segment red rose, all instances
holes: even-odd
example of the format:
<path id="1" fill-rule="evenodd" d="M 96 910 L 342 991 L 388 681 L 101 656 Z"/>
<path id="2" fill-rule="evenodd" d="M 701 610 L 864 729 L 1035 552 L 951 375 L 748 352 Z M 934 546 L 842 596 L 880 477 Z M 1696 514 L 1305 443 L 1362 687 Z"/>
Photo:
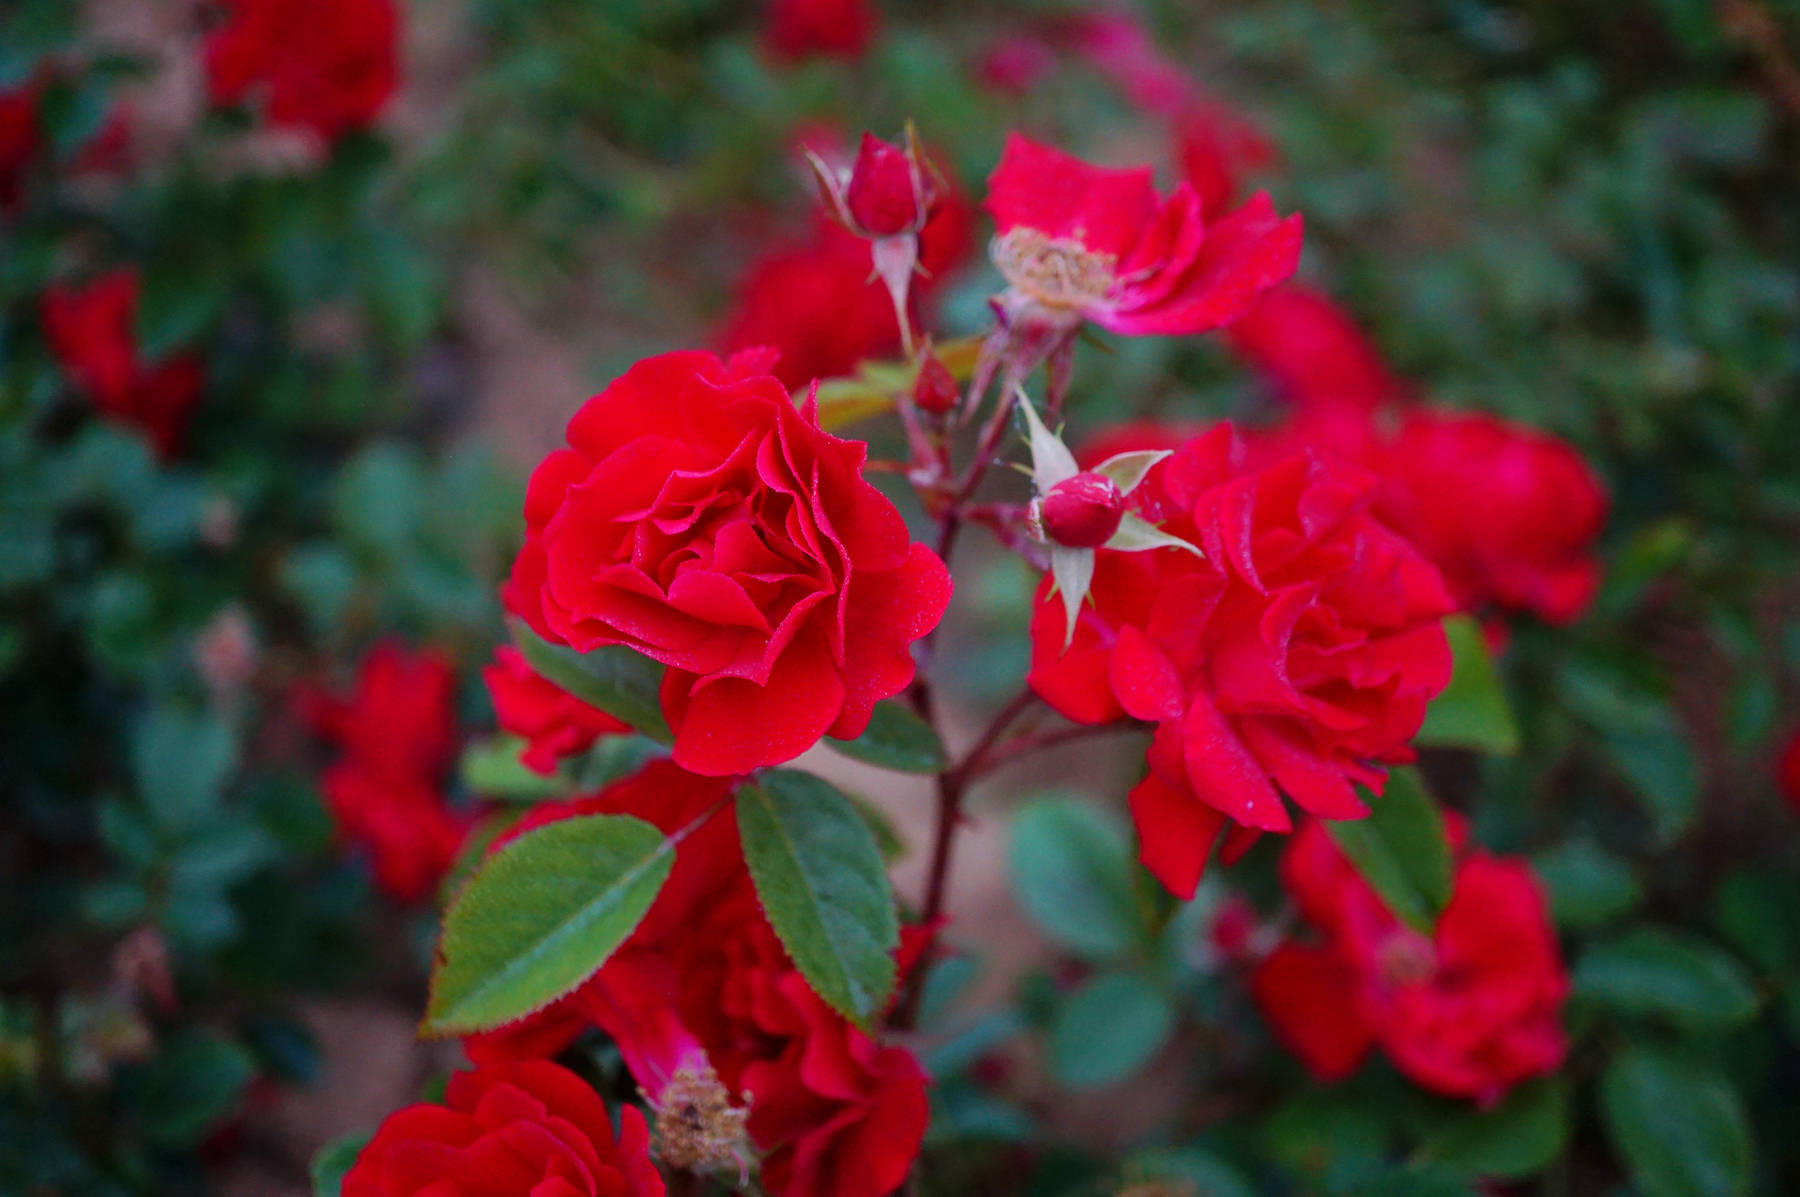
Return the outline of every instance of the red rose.
<path id="1" fill-rule="evenodd" d="M 437 778 L 449 764 L 456 748 L 455 696 L 457 680 L 452 661 L 431 649 L 414 652 L 395 641 L 386 641 L 371 650 L 360 663 L 353 689 L 345 698 L 308 685 L 298 695 L 301 715 L 315 730 L 376 773 L 409 778 Z"/>
<path id="2" fill-rule="evenodd" d="M 1082 318 L 1124 335 L 1184 335 L 1219 327 L 1239 317 L 1259 294 L 1290 276 L 1297 263 L 1301 240 L 1300 217 L 1278 218 L 1266 193 L 1260 193 L 1220 221 L 1206 225 L 1194 190 L 1184 182 L 1166 199 L 1158 197 L 1148 168 L 1122 170 L 1099 168 L 1013 133 L 989 182 L 987 207 L 998 225 L 992 256 L 1010 285 L 1005 302 L 1014 317 L 1027 310 L 1048 323 L 1071 327 Z"/>
<path id="3" fill-rule="evenodd" d="M 398 80 L 399 22 L 392 0 L 223 0 L 225 20 L 206 40 L 205 58 L 209 96 L 216 105 L 235 105 L 256 94 L 262 97 L 264 118 L 273 126 L 310 130 L 328 142 L 373 122 L 395 89 Z"/>
<path id="4" fill-rule="evenodd" d="M 38 87 L 30 83 L 10 89 L 0 89 L 0 209 L 9 208 L 18 201 L 24 178 L 42 143 L 38 120 Z"/>
<path id="5" fill-rule="evenodd" d="M 1224 333 L 1227 344 L 1243 360 L 1270 379 L 1290 402 L 1307 412 L 1336 406 L 1360 412 L 1371 411 L 1399 397 L 1405 389 L 1400 379 L 1390 372 L 1378 349 L 1343 308 L 1324 293 L 1300 283 L 1290 283 L 1267 293 Z"/>
<path id="6" fill-rule="evenodd" d="M 502 730 L 526 738 L 529 743 L 520 760 L 530 769 L 544 775 L 555 774 L 560 759 L 585 752 L 603 735 L 630 733 L 631 729 L 613 716 L 578 699 L 537 674 L 518 650 L 504 645 L 497 652 L 494 662 L 482 671 Z"/>
<path id="7" fill-rule="evenodd" d="M 399 903 L 415 903 L 429 898 L 450 869 L 466 837 L 468 824 L 449 809 L 439 788 L 423 780 L 383 773 L 351 756 L 326 769 L 319 784 L 341 845 L 366 855 L 377 889 Z"/>
<path id="8" fill-rule="evenodd" d="M 567 428 L 570 447 L 552 454 L 534 471 L 526 503 L 527 539 L 507 584 L 506 603 L 541 635 L 581 651 L 621 643 L 665 665 L 661 699 L 677 762 L 697 773 L 729 775 L 793 759 L 827 734 L 853 738 L 865 728 L 874 703 L 901 691 L 913 678 L 910 644 L 935 626 L 950 598 L 951 578 L 935 554 L 911 541 L 897 509 L 861 476 L 867 446 L 822 432 L 812 403 L 796 409 L 783 385 L 740 356 L 727 365 L 708 353 L 671 353 L 641 362 L 584 405 Z"/>
<path id="9" fill-rule="evenodd" d="M 193 408 L 200 400 L 203 381 L 199 362 L 184 355 L 153 366 L 140 360 L 135 326 L 140 282 L 134 270 L 120 269 L 76 287 L 49 287 L 41 300 L 41 316 L 49 348 L 73 383 L 104 415 L 142 430 L 165 458 L 178 448 Z"/>
<path id="10" fill-rule="evenodd" d="M 739 1167 L 754 1154 L 761 1156 L 763 1186 L 777 1197 L 881 1197 L 900 1186 L 915 1159 L 927 1120 L 926 1077 L 904 1048 L 880 1045 L 820 1001 L 788 959 L 763 915 L 744 866 L 734 818 L 724 810 L 681 841 L 673 871 L 644 921 L 599 972 L 572 994 L 515 1025 L 464 1041 L 473 1058 L 483 1061 L 557 1052 L 592 1024 L 613 1036 L 637 1082 L 656 1109 L 699 1109 L 699 1118 L 660 1119 L 665 1161 L 671 1156 L 713 1169 Z M 535 809 L 519 831 L 573 815 L 627 812 L 672 832 L 717 807 L 731 787 L 726 780 L 696 777 L 665 760 L 585 800 Z"/>
<path id="11" fill-rule="evenodd" d="M 1592 550 L 1608 516 L 1608 493 L 1582 457 L 1568 444 L 1547 434 L 1483 414 L 1416 409 L 1410 412 L 1376 464 L 1385 479 L 1377 509 L 1382 517 L 1414 542 L 1440 569 L 1458 601 L 1471 608 L 1486 605 L 1530 611 L 1555 624 L 1572 622 L 1589 606 L 1599 587 L 1602 569 Z"/>
<path id="12" fill-rule="evenodd" d="M 341 1183 L 343 1197 L 574 1197 L 663 1197 L 665 1185 L 649 1157 L 649 1132 L 642 1112 L 631 1106 L 622 1106 L 617 1136 L 603 1100 L 577 1075 L 546 1060 L 493 1064 L 451 1076 L 442 1105 L 420 1104 L 398 1110 L 385 1119 Z"/>
<path id="13" fill-rule="evenodd" d="M 1163 528 L 1202 549 L 1205 559 L 1174 549 L 1128 555 L 1099 549 L 1091 597 L 1065 652 L 1064 615 L 1046 580 L 1032 622 L 1032 687 L 1053 706 L 1077 722 L 1100 723 L 1126 715 L 1158 725 L 1148 756 L 1151 775 L 1130 794 L 1144 864 L 1175 893 L 1192 896 L 1213 841 L 1229 825 L 1286 832 L 1292 824 L 1281 795 L 1325 818 L 1357 818 L 1367 813 L 1351 783 L 1381 790 L 1381 763 L 1405 761 L 1428 702 L 1448 681 L 1451 658 L 1440 620 L 1452 607 L 1435 569 L 1369 513 L 1377 480 L 1345 464 L 1296 456 L 1256 472 L 1243 469 L 1241 448 L 1228 425 L 1189 442 L 1150 472 L 1145 502 L 1170 515 Z"/>
<path id="14" fill-rule="evenodd" d="M 1278 157 L 1274 146 L 1264 133 L 1245 117 L 1222 104 L 1206 100 L 1194 100 L 1175 119 L 1176 158 L 1183 178 L 1195 189 L 1203 219 L 1214 220 L 1225 213 L 1239 194 L 1244 175 L 1272 166 Z"/>
<path id="15" fill-rule="evenodd" d="M 1315 820 L 1300 830 L 1282 859 L 1282 882 L 1322 939 L 1318 944 L 1285 943 L 1252 975 L 1252 992 L 1281 1037 L 1321 1079 L 1337 1079 L 1354 1070 L 1371 1046 L 1378 1044 L 1401 1072 L 1428 1089 L 1451 1096 L 1497 1101 L 1512 1085 L 1559 1068 L 1568 1048 L 1560 1020 L 1569 985 L 1537 880 L 1526 863 L 1459 848 L 1453 895 L 1429 940 L 1394 919 Z"/>
<path id="16" fill-rule="evenodd" d="M 447 872 L 465 839 L 468 822 L 448 807 L 440 782 L 455 753 L 455 672 L 449 660 L 431 651 L 412 653 L 390 641 L 372 650 L 361 663 L 353 692 L 345 699 L 310 686 L 297 692 L 296 703 L 301 718 L 343 751 L 339 759 L 322 775 L 321 788 L 342 844 L 368 854 L 378 888 L 399 902 L 414 902 L 429 897 Z"/>
<path id="17" fill-rule="evenodd" d="M 778 58 L 795 60 L 815 55 L 835 56 L 850 59 L 860 58 L 870 46 L 878 29 L 878 13 L 869 0 L 770 0 L 764 33 L 767 45 Z"/>

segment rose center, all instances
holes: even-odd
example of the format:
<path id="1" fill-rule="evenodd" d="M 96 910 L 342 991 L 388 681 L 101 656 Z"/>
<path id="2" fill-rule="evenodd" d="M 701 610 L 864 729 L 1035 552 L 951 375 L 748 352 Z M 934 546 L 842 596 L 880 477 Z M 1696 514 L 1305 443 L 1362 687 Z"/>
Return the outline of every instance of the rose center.
<path id="1" fill-rule="evenodd" d="M 1115 257 L 1090 251 L 1074 240 L 1051 238 L 1039 230 L 1020 225 L 995 240 L 991 249 L 993 260 L 1011 286 L 1045 306 L 1064 308 L 1084 308 L 1102 301 L 1115 280 Z"/>
<path id="2" fill-rule="evenodd" d="M 734 1104 L 710 1064 L 687 1064 L 677 1069 L 656 1102 L 659 1157 L 672 1168 L 704 1173 L 735 1165 L 741 1168 L 747 1156 L 745 1125 L 749 1110 Z"/>

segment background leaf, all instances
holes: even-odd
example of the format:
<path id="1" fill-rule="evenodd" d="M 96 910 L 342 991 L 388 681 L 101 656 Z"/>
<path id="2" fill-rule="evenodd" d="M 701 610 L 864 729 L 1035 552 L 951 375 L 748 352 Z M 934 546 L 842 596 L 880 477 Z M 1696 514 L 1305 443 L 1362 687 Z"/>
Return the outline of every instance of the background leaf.
<path id="1" fill-rule="evenodd" d="M 1572 974 L 1575 995 L 1629 1016 L 1660 1018 L 1689 1031 L 1721 1030 L 1742 1023 L 1756 1013 L 1757 993 L 1741 966 L 1724 951 L 1697 936 L 1639 926 L 1618 937 L 1592 945 L 1582 954 Z"/>
<path id="2" fill-rule="evenodd" d="M 865 1025 L 884 1008 L 895 981 L 893 951 L 898 943 L 898 925 L 891 888 L 873 834 L 850 800 L 822 779 L 793 770 L 774 770 L 738 792 L 736 807 L 744 854 L 765 913 L 795 963 L 816 993 L 836 1010 Z"/>
<path id="3" fill-rule="evenodd" d="M 1553 1077 L 1536 1079 L 1517 1086 L 1494 1109 L 1469 1111 L 1427 1142 L 1425 1152 L 1432 1159 L 1470 1177 L 1517 1179 L 1539 1171 L 1557 1157 L 1567 1139 L 1570 1116 L 1568 1086 L 1564 1079 Z"/>
<path id="4" fill-rule="evenodd" d="M 1368 819 L 1324 822 L 1334 840 L 1397 917 L 1424 934 L 1430 934 L 1440 913 L 1450 900 L 1453 884 L 1453 864 L 1442 816 L 1414 769 L 1402 768 L 1391 770 L 1382 796 L 1366 796 L 1372 812 Z"/>
<path id="5" fill-rule="evenodd" d="M 1737 1197 L 1750 1191 L 1753 1151 L 1751 1133 L 1739 1096 L 1721 1074 L 1700 1062 L 1652 1047 L 1633 1047 L 1614 1060 L 1600 1079 L 1600 1108 L 1608 1137 L 1643 1192 L 1652 1197 Z"/>
<path id="6" fill-rule="evenodd" d="M 1044 932 L 1067 947 L 1090 958 L 1103 959 L 1124 955 L 1143 942 L 1148 933 L 1133 890 L 1130 849 L 1126 834 L 1114 816 L 1088 802 L 1066 797 L 1048 797 L 1032 801 L 1014 814 L 1009 855 L 1014 892 L 1021 905 Z"/>
<path id="7" fill-rule="evenodd" d="M 907 773 L 935 773 L 947 767 L 947 755 L 937 733 L 904 703 L 898 700 L 888 700 L 875 704 L 868 727 L 862 735 L 852 740 L 828 739 L 830 746 L 844 755 L 880 767 Z"/>
<path id="8" fill-rule="evenodd" d="M 1068 997 L 1057 1013 L 1050 1035 L 1050 1061 L 1052 1072 L 1061 1083 L 1077 1089 L 1104 1086 L 1131 1076 L 1145 1066 L 1166 1042 L 1175 1025 L 1176 1014 L 1169 996 L 1150 979 L 1138 973 L 1111 973 L 1094 976 Z"/>

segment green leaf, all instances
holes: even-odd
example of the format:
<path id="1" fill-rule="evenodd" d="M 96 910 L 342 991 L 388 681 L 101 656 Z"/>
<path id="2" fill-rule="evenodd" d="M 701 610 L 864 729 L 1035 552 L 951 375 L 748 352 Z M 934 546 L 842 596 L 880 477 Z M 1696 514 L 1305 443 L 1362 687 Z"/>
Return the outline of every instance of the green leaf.
<path id="1" fill-rule="evenodd" d="M 884 768 L 907 773 L 935 773 L 947 767 L 947 754 L 935 731 L 909 707 L 899 700 L 889 700 L 876 704 L 867 728 L 863 734 L 851 740 L 829 739 L 829 744 L 839 752 L 854 759 Z"/>
<path id="2" fill-rule="evenodd" d="M 1447 746 L 1508 755 L 1518 752 L 1519 733 L 1477 620 L 1465 614 L 1444 620 L 1444 626 L 1453 655 L 1453 672 L 1448 686 L 1431 704 L 1415 742 L 1422 746 Z"/>
<path id="3" fill-rule="evenodd" d="M 171 1040 L 154 1060 L 132 1075 L 126 1087 L 146 1141 L 164 1148 L 189 1148 L 198 1143 L 217 1122 L 237 1108 L 243 1090 L 256 1071 L 250 1054 L 237 1044 L 203 1032 L 184 1032 Z"/>
<path id="4" fill-rule="evenodd" d="M 1747 1118 L 1738 1094 L 1723 1075 L 1703 1062 L 1660 1049 L 1642 1046 L 1628 1049 L 1610 1064 L 1600 1079 L 1600 1107 L 1609 1140 L 1627 1166 L 1637 1186 L 1650 1197 L 1738 1197 L 1751 1191 L 1753 1146 Z"/>
<path id="5" fill-rule="evenodd" d="M 342 1136 L 321 1148 L 312 1159 L 310 1173 L 314 1197 L 340 1197 L 342 1181 L 372 1137 L 372 1132 L 356 1131 Z"/>
<path id="6" fill-rule="evenodd" d="M 615 716 L 645 735 L 666 745 L 674 739 L 661 712 L 659 695 L 663 666 L 624 646 L 607 646 L 584 653 L 543 640 L 521 621 L 512 622 L 512 638 L 534 670 L 575 697 Z"/>
<path id="7" fill-rule="evenodd" d="M 468 745 L 461 760 L 460 773 L 463 783 L 473 793 L 492 799 L 529 803 L 560 795 L 568 788 L 567 783 L 557 776 L 544 776 L 527 767 L 519 758 L 526 744 L 522 738 L 505 733 Z"/>
<path id="8" fill-rule="evenodd" d="M 597 971 L 644 917 L 672 868 L 675 841 L 649 823 L 624 815 L 594 815 L 561 820 L 528 832 L 487 860 L 447 910 L 424 1028 L 434 1034 L 468 1033 L 514 1021 L 569 992 Z"/>
<path id="9" fill-rule="evenodd" d="M 1148 978 L 1137 973 L 1114 973 L 1095 976 L 1069 996 L 1058 1011 L 1050 1033 L 1050 1066 L 1058 1081 L 1072 1088 L 1094 1088 L 1121 1081 L 1140 1070 L 1166 1042 L 1175 1025 L 1175 1011 L 1169 996 Z"/>
<path id="10" fill-rule="evenodd" d="M 1134 894 L 1129 843 L 1116 818 L 1092 804 L 1067 797 L 1035 799 L 1014 815 L 1009 854 L 1013 888 L 1020 904 L 1045 933 L 1072 950 L 1090 958 L 1103 959 L 1125 955 L 1145 940 L 1149 933 Z"/>
<path id="11" fill-rule="evenodd" d="M 839 1012 L 865 1026 L 884 1008 L 894 984 L 898 927 L 893 896 L 875 840 L 861 815 L 844 795 L 818 777 L 791 770 L 774 770 L 738 792 L 736 806 L 744 853 L 762 907 L 788 952 L 815 992 Z"/>
<path id="12" fill-rule="evenodd" d="M 1570 1124 L 1568 1085 L 1559 1078 L 1543 1078 L 1516 1086 L 1499 1105 L 1489 1110 L 1470 1111 L 1424 1145 L 1427 1156 L 1467 1176 L 1512 1179 L 1523 1178 L 1544 1168 L 1562 1151 Z"/>
<path id="13" fill-rule="evenodd" d="M 1713 905 L 1714 923 L 1728 940 L 1766 972 L 1783 972 L 1800 960 L 1800 928 L 1793 916 L 1795 890 L 1793 883 L 1772 872 L 1739 871 L 1729 875 L 1721 882 Z"/>
<path id="14" fill-rule="evenodd" d="M 1641 926 L 1610 940 L 1591 945 L 1578 961 L 1573 976 L 1575 995 L 1628 1016 L 1660 1018 L 1684 1030 L 1705 1031 L 1729 1028 L 1753 1017 L 1757 1007 L 1757 993 L 1741 966 L 1719 948 L 1695 936 Z"/>
<path id="15" fill-rule="evenodd" d="M 133 745 L 133 764 L 139 790 L 149 812 L 159 825 L 178 831 L 194 828 L 216 807 L 224 785 L 236 765 L 236 745 L 228 728 L 217 720 L 164 707 L 152 712 L 139 727 Z"/>
<path id="16" fill-rule="evenodd" d="M 1633 909 L 1642 898 L 1642 888 L 1628 865 L 1586 839 L 1577 837 L 1536 855 L 1531 863 L 1547 889 L 1553 916 L 1560 927 L 1583 929 L 1601 925 Z"/>
<path id="17" fill-rule="evenodd" d="M 1324 822 L 1335 842 L 1396 916 L 1422 934 L 1431 934 L 1437 918 L 1450 899 L 1453 886 L 1453 864 L 1442 816 L 1414 769 L 1392 769 L 1382 796 L 1368 798 L 1373 813 L 1366 819 Z"/>

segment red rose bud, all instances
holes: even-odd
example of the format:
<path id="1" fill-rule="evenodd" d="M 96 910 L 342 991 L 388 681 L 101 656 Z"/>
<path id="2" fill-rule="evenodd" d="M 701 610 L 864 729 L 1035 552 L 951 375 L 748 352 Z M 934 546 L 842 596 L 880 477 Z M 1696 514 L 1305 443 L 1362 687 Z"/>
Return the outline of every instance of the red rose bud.
<path id="1" fill-rule="evenodd" d="M 845 199 L 849 212 L 861 232 L 872 237 L 892 236 L 919 229 L 926 218 L 929 199 L 923 175 L 905 149 L 878 139 L 865 131 L 846 189 Z"/>
<path id="2" fill-rule="evenodd" d="M 912 395 L 913 402 L 920 410 L 934 414 L 944 414 L 954 409 L 959 402 L 960 392 L 956 380 L 948 368 L 930 348 L 926 347 L 922 355 L 919 372 L 914 383 Z"/>
<path id="3" fill-rule="evenodd" d="M 1053 542 L 1070 548 L 1095 548 L 1104 544 L 1119 528 L 1125 511 L 1125 496 L 1116 483 L 1103 475 L 1091 471 L 1077 474 L 1053 486 L 1041 501 L 1041 517 L 1045 534 Z"/>

